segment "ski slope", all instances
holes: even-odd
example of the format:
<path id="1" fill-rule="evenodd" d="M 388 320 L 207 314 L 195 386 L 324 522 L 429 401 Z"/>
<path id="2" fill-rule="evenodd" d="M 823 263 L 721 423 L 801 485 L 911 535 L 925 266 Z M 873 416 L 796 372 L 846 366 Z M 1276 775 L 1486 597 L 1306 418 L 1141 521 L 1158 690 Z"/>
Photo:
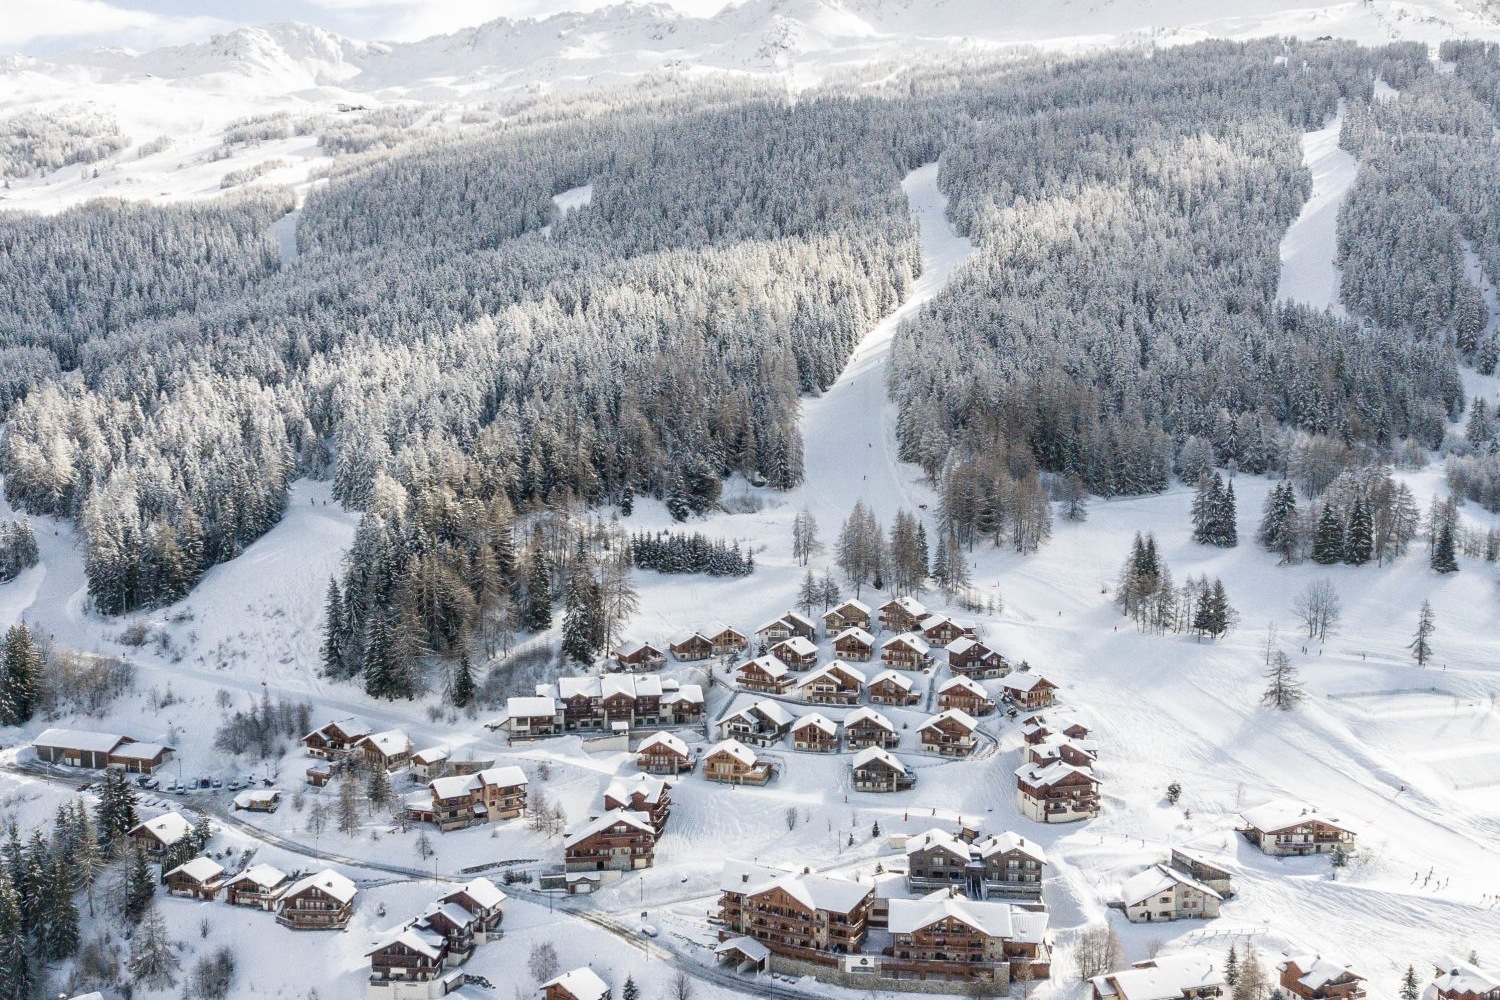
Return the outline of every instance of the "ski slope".
<path id="1" fill-rule="evenodd" d="M 1278 301 L 1293 301 L 1319 309 L 1327 309 L 1341 317 L 1347 315 L 1340 301 L 1340 271 L 1337 265 L 1337 219 L 1339 208 L 1357 175 L 1357 163 L 1353 155 L 1339 148 L 1339 136 L 1344 117 L 1342 103 L 1339 112 L 1325 128 L 1307 133 L 1302 138 L 1303 162 L 1312 175 L 1313 191 L 1280 243 L 1281 272 L 1277 292 Z"/>

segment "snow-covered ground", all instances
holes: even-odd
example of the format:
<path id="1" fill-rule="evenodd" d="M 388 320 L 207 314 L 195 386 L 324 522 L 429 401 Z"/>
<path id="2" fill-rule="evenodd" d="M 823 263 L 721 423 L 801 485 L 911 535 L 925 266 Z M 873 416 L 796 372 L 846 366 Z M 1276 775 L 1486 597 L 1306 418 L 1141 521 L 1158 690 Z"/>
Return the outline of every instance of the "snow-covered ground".
<path id="1" fill-rule="evenodd" d="M 1339 208 L 1357 173 L 1357 162 L 1353 156 L 1339 147 L 1339 136 L 1345 111 L 1341 106 L 1339 112 L 1325 128 L 1304 134 L 1302 142 L 1304 163 L 1312 175 L 1314 189 L 1280 244 L 1281 273 L 1277 291 L 1277 300 L 1298 302 L 1319 309 L 1329 309 L 1339 316 L 1346 315 L 1340 300 L 1340 271 L 1337 265 L 1337 219 Z"/>

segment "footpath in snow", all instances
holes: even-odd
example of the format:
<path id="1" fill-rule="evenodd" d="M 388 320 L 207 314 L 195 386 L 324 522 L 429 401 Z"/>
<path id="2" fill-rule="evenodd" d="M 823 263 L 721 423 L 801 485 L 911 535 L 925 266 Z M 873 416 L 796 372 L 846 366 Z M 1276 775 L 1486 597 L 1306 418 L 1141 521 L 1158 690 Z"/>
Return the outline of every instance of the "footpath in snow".
<path id="1" fill-rule="evenodd" d="M 1345 112 L 1341 104 L 1338 114 L 1326 128 L 1304 134 L 1302 139 L 1303 161 L 1313 175 L 1313 192 L 1280 243 L 1281 270 L 1277 293 L 1277 300 L 1299 302 L 1318 309 L 1329 308 L 1339 317 L 1346 315 L 1340 300 L 1340 272 L 1337 266 L 1336 227 L 1339 208 L 1356 175 L 1357 163 L 1353 156 L 1339 147 L 1339 136 Z"/>
<path id="2" fill-rule="evenodd" d="M 973 252 L 972 241 L 955 233 L 946 216 L 947 200 L 937 187 L 938 164 L 932 163 L 911 172 L 901 183 L 919 227 L 924 271 L 906 301 L 866 334 L 835 384 L 822 397 L 804 402 L 802 420 L 806 476 L 804 484 L 787 499 L 792 507 L 809 506 L 820 525 L 835 526 L 843 521 L 856 499 L 863 499 L 883 523 L 889 523 L 899 507 L 915 510 L 930 497 L 925 487 L 916 487 L 917 468 L 899 462 L 895 437 L 896 405 L 888 399 L 886 383 L 893 336 L 902 321 L 912 316 L 944 287 L 954 272 Z"/>

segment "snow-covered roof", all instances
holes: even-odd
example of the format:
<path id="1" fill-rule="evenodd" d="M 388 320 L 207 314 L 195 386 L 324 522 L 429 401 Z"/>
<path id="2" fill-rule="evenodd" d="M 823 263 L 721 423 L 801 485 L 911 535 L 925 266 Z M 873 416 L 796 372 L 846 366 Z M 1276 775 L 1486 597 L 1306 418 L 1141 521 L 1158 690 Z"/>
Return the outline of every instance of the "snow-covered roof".
<path id="1" fill-rule="evenodd" d="M 786 664 L 774 655 L 769 654 L 748 661 L 740 667 L 740 671 L 755 667 L 773 678 L 781 678 L 789 673 L 789 669 Z"/>
<path id="2" fill-rule="evenodd" d="M 1437 989 L 1446 993 L 1482 995 L 1500 988 L 1500 974 L 1491 974 L 1469 963 L 1448 960 L 1439 966 L 1439 973 L 1433 984 Z"/>
<path id="3" fill-rule="evenodd" d="M 792 655 L 800 657 L 814 656 L 818 653 L 816 645 L 803 636 L 794 636 L 787 639 L 782 640 L 773 647 L 774 650 L 784 650 Z"/>
<path id="4" fill-rule="evenodd" d="M 319 872 L 306 876 L 287 888 L 281 898 L 287 898 L 312 888 L 317 888 L 341 903 L 346 903 L 352 900 L 357 893 L 357 889 L 352 881 L 340 873 L 331 869 L 325 869 Z"/>
<path id="5" fill-rule="evenodd" d="M 1346 824 L 1340 823 L 1337 818 L 1320 814 L 1315 810 L 1291 799 L 1280 799 L 1271 801 L 1242 813 L 1241 817 L 1248 826 L 1265 833 L 1272 833 L 1314 821 L 1346 831 L 1353 829 Z"/>
<path id="6" fill-rule="evenodd" d="M 461 892 L 467 894 L 480 907 L 490 909 L 498 906 L 509 897 L 488 878 L 481 877 L 471 880 L 449 896 L 456 895 Z"/>
<path id="7" fill-rule="evenodd" d="M 332 727 L 337 726 L 343 734 L 353 740 L 373 732 L 373 727 L 360 717 L 354 716 L 349 716 L 332 720 L 315 730 L 305 735 L 303 740 L 315 735 L 321 734 Z"/>
<path id="8" fill-rule="evenodd" d="M 642 796 L 646 802 L 654 804 L 660 801 L 666 794 L 670 787 L 669 783 L 659 777 L 643 773 L 638 773 L 627 776 L 617 777 L 610 782 L 604 793 L 605 798 L 628 804 L 636 794 Z"/>
<path id="9" fill-rule="evenodd" d="M 601 690 L 600 678 L 595 677 L 581 676 L 558 677 L 557 684 L 558 697 L 563 700 L 569 700 L 575 697 L 599 697 Z"/>
<path id="10" fill-rule="evenodd" d="M 1015 691 L 1021 693 L 1027 693 L 1039 685 L 1044 683 L 1049 686 L 1056 687 L 1054 683 L 1048 680 L 1040 674 L 1027 672 L 1029 673 L 1014 673 L 1007 675 L 1002 684 L 1007 691 Z"/>
<path id="11" fill-rule="evenodd" d="M 851 611 L 868 617 L 871 613 L 870 607 L 858 599 L 846 599 L 834 608 L 824 613 L 824 619 L 832 616 Z"/>
<path id="12" fill-rule="evenodd" d="M 844 718 L 844 723 L 846 730 L 858 723 L 869 721 L 878 727 L 894 732 L 894 726 L 886 716 L 872 708 L 865 705 L 851 710 Z"/>
<path id="13" fill-rule="evenodd" d="M 680 738 L 669 732 L 662 731 L 653 734 L 642 741 L 637 752 L 643 753 L 657 747 L 661 747 L 675 753 L 686 756 L 688 752 L 687 744 Z"/>
<path id="14" fill-rule="evenodd" d="M 905 853 L 909 855 L 916 851 L 936 848 L 944 850 L 967 862 L 970 855 L 970 848 L 968 844 L 960 840 L 953 834 L 938 828 L 932 828 L 922 833 L 908 837 L 905 846 Z"/>
<path id="15" fill-rule="evenodd" d="M 766 622 L 760 626 L 755 630 L 755 634 L 759 635 L 774 629 L 791 631 L 791 624 L 784 615 Z"/>
<path id="16" fill-rule="evenodd" d="M 793 610 L 787 612 L 782 619 L 791 624 L 800 625 L 807 629 L 815 629 L 815 624 L 811 619 L 797 611 Z"/>
<path id="17" fill-rule="evenodd" d="M 704 703 L 704 697 L 701 685 L 697 684 L 680 684 L 669 694 L 665 694 L 663 699 L 666 704 L 671 704 L 681 702 L 700 705 Z"/>
<path id="18" fill-rule="evenodd" d="M 869 886 L 836 876 L 790 873 L 730 861 L 721 877 L 733 890 L 750 896 L 763 894 L 774 889 L 780 889 L 809 909 L 841 913 L 848 913 L 874 892 Z M 740 874 L 749 874 L 748 881 L 741 881 Z"/>
<path id="19" fill-rule="evenodd" d="M 835 659 L 827 664 L 811 672 L 802 683 L 806 684 L 808 680 L 832 673 L 842 674 L 847 678 L 861 685 L 865 684 L 866 678 L 864 672 L 852 666 L 844 661 Z"/>
<path id="20" fill-rule="evenodd" d="M 754 711 L 779 727 L 790 725 L 796 717 L 787 708 L 777 701 L 770 699 L 761 699 L 749 706 L 744 711 Z"/>
<path id="21" fill-rule="evenodd" d="M 1086 776 L 1092 781 L 1096 780 L 1090 769 L 1072 765 L 1060 760 L 1056 760 L 1046 764 L 1023 764 L 1014 771 L 1016 777 L 1035 787 L 1049 787 L 1074 774 Z"/>
<path id="22" fill-rule="evenodd" d="M 715 955 L 722 955 L 737 951 L 751 961 L 762 962 L 770 955 L 770 951 L 765 945 L 751 937 L 743 936 L 727 939 L 715 947 Z"/>
<path id="23" fill-rule="evenodd" d="M 407 753 L 413 743 L 404 731 L 399 729 L 393 729 L 369 735 L 360 740 L 361 744 L 370 744 L 384 756 L 389 757 Z"/>
<path id="24" fill-rule="evenodd" d="M 889 904 L 889 931 L 894 934 L 913 933 L 938 921 L 949 918 L 956 920 L 983 934 L 993 937 L 1010 938 L 1014 935 L 1013 908 L 1009 903 L 972 901 L 947 889 L 943 889 L 922 899 L 890 899 Z"/>
<path id="25" fill-rule="evenodd" d="M 987 698 L 987 693 L 983 687 L 975 681 L 962 675 L 958 675 L 951 678 L 938 687 L 938 693 L 941 694 L 953 689 L 962 689 L 982 698 Z"/>
<path id="26" fill-rule="evenodd" d="M 923 631 L 927 631 L 947 623 L 958 624 L 955 620 L 944 614 L 938 613 L 933 613 L 922 618 L 919 622 L 919 626 Z"/>
<path id="27" fill-rule="evenodd" d="M 198 882 L 205 883 L 219 877 L 224 871 L 223 867 L 211 858 L 204 856 L 198 856 L 180 865 L 166 873 L 166 875 L 181 873 Z"/>
<path id="28" fill-rule="evenodd" d="M 49 728 L 34 739 L 32 745 L 63 749 L 74 749 L 98 753 L 110 753 L 125 737 L 119 734 L 103 733 L 57 728 Z"/>
<path id="29" fill-rule="evenodd" d="M 977 640 L 966 636 L 959 636 L 949 643 L 947 647 L 950 656 L 967 652 L 970 648 L 979 644 Z"/>
<path id="30" fill-rule="evenodd" d="M 981 857 L 986 858 L 998 854 L 1005 854 L 1013 851 L 1022 853 L 1042 864 L 1046 864 L 1046 855 L 1040 844 L 1011 831 L 1006 831 L 991 836 L 975 845 Z"/>
<path id="31" fill-rule="evenodd" d="M 945 720 L 950 720 L 955 722 L 971 731 L 977 729 L 978 721 L 972 716 L 960 709 L 949 709 L 931 717 L 924 722 L 921 728 L 925 729 L 936 725 Z"/>
<path id="32" fill-rule="evenodd" d="M 876 674 L 870 681 L 871 686 L 887 682 L 892 683 L 904 690 L 910 691 L 913 685 L 913 681 L 900 672 L 888 669 Z"/>
<path id="33" fill-rule="evenodd" d="M 593 818 L 577 827 L 564 837 L 564 846 L 571 846 L 614 826 L 623 823 L 645 833 L 654 835 L 655 831 L 648 821 L 642 818 L 641 813 L 620 809 L 612 809 L 599 816 Z"/>
<path id="34" fill-rule="evenodd" d="M 726 753 L 748 766 L 754 764 L 757 758 L 754 752 L 737 740 L 731 739 L 726 739 L 712 746 L 707 752 L 706 756 L 711 757 L 721 752 Z"/>
<path id="35" fill-rule="evenodd" d="M 153 819 L 142 822 L 130 831 L 131 836 L 144 830 L 153 834 L 157 840 L 165 846 L 171 846 L 191 833 L 192 825 L 187 819 L 175 812 L 169 812 Z"/>
<path id="36" fill-rule="evenodd" d="M 570 970 L 540 986 L 543 991 L 552 986 L 559 986 L 577 1000 L 603 1000 L 610 990 L 601 978 L 588 967 Z"/>
<path id="37" fill-rule="evenodd" d="M 524 786 L 528 783 L 524 773 L 518 765 L 484 769 L 469 775 L 453 775 L 434 779 L 427 784 L 434 798 L 446 799 L 455 798 L 477 790 L 483 785 L 502 787 Z"/>
<path id="38" fill-rule="evenodd" d="M 847 640 L 855 640 L 864 645 L 873 647 L 874 637 L 867 631 L 857 626 L 853 626 L 845 629 L 838 633 L 834 640 L 835 644 Z"/>
<path id="39" fill-rule="evenodd" d="M 873 746 L 863 749 L 854 755 L 851 765 L 853 769 L 858 769 L 876 761 L 880 762 L 901 773 L 908 773 L 906 768 L 898 759 L 882 748 L 877 746 Z"/>
<path id="40" fill-rule="evenodd" d="M 550 697 L 523 696 L 507 698 L 507 714 L 511 719 L 522 718 L 554 717 L 557 711 L 554 699 Z"/>
<path id="41" fill-rule="evenodd" d="M 659 674 L 649 673 L 608 675 L 601 680 L 601 694 L 606 697 L 621 695 L 637 698 L 644 697 L 660 697 L 663 692 L 662 680 Z"/>
<path id="42" fill-rule="evenodd" d="M 288 877 L 286 873 L 268 864 L 258 864 L 230 876 L 230 882 L 248 881 L 263 889 L 271 888 L 284 882 Z"/>
<path id="43" fill-rule="evenodd" d="M 1219 956 L 1204 951 L 1158 958 L 1139 963 L 1133 968 L 1097 977 L 1091 980 L 1100 996 L 1122 1000 L 1180 1000 L 1185 991 L 1225 986 Z"/>
<path id="44" fill-rule="evenodd" d="M 428 923 L 433 916 L 440 916 L 459 928 L 466 927 L 473 923 L 476 918 L 469 910 L 455 903 L 442 900 L 431 903 L 418 920 Z"/>
<path id="45" fill-rule="evenodd" d="M 893 599 L 882 606 L 881 611 L 897 608 L 916 618 L 926 617 L 927 611 L 926 606 L 913 598 L 908 596 Z"/>
<path id="46" fill-rule="evenodd" d="M 816 728 L 830 735 L 836 735 L 838 728 L 837 724 L 820 713 L 812 712 L 801 716 L 792 724 L 792 733 L 811 727 Z"/>
<path id="47" fill-rule="evenodd" d="M 1162 864 L 1156 864 L 1126 881 L 1122 887 L 1121 897 L 1126 906 L 1133 906 L 1150 899 L 1160 893 L 1168 891 L 1176 884 L 1188 886 L 1216 899 L 1223 899 L 1218 892 L 1185 874 Z"/>
<path id="48" fill-rule="evenodd" d="M 112 751 L 112 755 L 129 760 L 154 760 L 164 752 L 171 751 L 172 747 L 162 744 L 139 742 L 128 742 L 119 746 Z"/>
<path id="49" fill-rule="evenodd" d="M 397 944 L 402 945 L 427 957 L 435 960 L 441 956 L 445 949 L 446 939 L 439 933 L 423 930 L 413 926 L 406 926 L 386 934 L 364 954 L 367 956 Z"/>
<path id="50" fill-rule="evenodd" d="M 279 790 L 273 789 L 251 789 L 239 793 L 233 798 L 234 805 L 242 809 L 246 809 L 259 804 L 271 804 L 277 801 L 281 794 Z"/>
<path id="51" fill-rule="evenodd" d="M 412 756 L 413 763 L 428 765 L 449 759 L 450 753 L 445 747 L 432 747 L 415 752 Z"/>
<path id="52" fill-rule="evenodd" d="M 621 656 L 634 656 L 643 652 L 648 652 L 661 656 L 661 650 L 651 643 L 629 640 L 620 644 L 617 651 Z"/>
<path id="53" fill-rule="evenodd" d="M 1328 985 L 1351 979 L 1360 980 L 1364 978 L 1342 963 L 1318 954 L 1290 955 L 1287 960 L 1278 965 L 1278 971 L 1286 971 L 1289 965 L 1294 965 L 1301 974 L 1298 978 L 1299 983 L 1316 993 L 1323 991 Z"/>
<path id="54" fill-rule="evenodd" d="M 899 644 L 906 645 L 926 656 L 930 651 L 930 645 L 923 637 L 912 632 L 904 632 L 892 638 L 885 643 L 887 647 Z"/>

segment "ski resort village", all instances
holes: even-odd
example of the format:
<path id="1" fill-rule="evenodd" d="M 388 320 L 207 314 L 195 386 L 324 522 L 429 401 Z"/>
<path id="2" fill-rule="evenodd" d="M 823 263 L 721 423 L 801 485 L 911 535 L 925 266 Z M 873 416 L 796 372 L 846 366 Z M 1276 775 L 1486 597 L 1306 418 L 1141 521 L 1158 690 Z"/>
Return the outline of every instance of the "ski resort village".
<path id="1" fill-rule="evenodd" d="M 744 0 L 724 5 L 528 3 L 423 30 L 394 16 L 463 5 L 287 1 L 271 13 L 390 29 L 394 41 L 359 41 L 310 24 L 246 25 L 210 5 L 103 0 L 0 26 L 0 793 L 0 1000 L 888 1000 L 913 995 L 1051 1000 L 1500 1000 L 1500 10 L 1483 0 L 1053 0 Z"/>

